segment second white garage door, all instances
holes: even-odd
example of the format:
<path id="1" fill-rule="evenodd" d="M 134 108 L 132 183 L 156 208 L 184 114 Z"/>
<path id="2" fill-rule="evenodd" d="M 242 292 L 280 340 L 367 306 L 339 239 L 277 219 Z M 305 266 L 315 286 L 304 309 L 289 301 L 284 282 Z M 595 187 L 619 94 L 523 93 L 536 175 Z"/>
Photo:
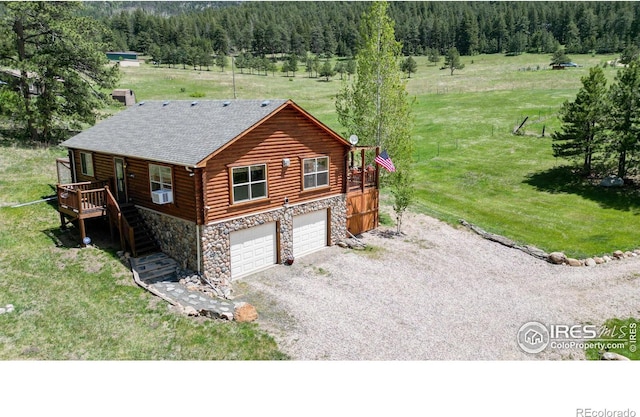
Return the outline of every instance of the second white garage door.
<path id="1" fill-rule="evenodd" d="M 276 241 L 276 222 L 272 222 L 261 225 L 237 231 L 231 233 L 230 237 L 231 269 L 231 276 L 233 280 L 260 270 L 275 264 L 277 260 L 276 250 L 277 246 Z"/>
<path id="2" fill-rule="evenodd" d="M 327 210 L 325 209 L 293 217 L 293 254 L 295 258 L 312 252 L 321 249 L 327 245 Z"/>

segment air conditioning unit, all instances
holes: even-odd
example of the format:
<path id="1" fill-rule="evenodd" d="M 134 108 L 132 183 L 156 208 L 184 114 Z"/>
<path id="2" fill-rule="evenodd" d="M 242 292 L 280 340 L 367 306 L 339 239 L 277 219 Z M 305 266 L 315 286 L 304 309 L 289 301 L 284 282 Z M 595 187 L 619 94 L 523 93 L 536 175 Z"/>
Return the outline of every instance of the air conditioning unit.
<path id="1" fill-rule="evenodd" d="M 152 191 L 152 199 L 153 203 L 158 204 L 163 204 L 172 203 L 173 201 L 173 194 L 171 190 L 166 190 L 162 190 Z"/>

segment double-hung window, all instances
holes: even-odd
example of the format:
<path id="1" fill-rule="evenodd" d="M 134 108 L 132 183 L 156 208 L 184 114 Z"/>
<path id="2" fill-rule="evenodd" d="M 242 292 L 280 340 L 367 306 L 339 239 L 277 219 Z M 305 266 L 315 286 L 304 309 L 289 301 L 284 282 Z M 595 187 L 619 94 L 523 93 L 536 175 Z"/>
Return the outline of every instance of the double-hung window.
<path id="1" fill-rule="evenodd" d="M 232 203 L 236 203 L 260 199 L 267 197 L 267 171 L 266 164 L 259 164 L 250 166 L 236 167 L 231 169 L 232 185 Z"/>
<path id="2" fill-rule="evenodd" d="M 81 173 L 84 175 L 92 177 L 94 176 L 94 168 L 93 164 L 92 155 L 91 153 L 81 152 L 80 151 Z"/>
<path id="3" fill-rule="evenodd" d="M 150 164 L 149 169 L 150 187 L 152 192 L 160 190 L 172 190 L 172 171 L 171 167 L 159 165 Z"/>
<path id="4" fill-rule="evenodd" d="M 308 158 L 303 160 L 303 189 L 309 189 L 327 186 L 329 185 L 329 158 L 325 156 L 323 157 Z"/>

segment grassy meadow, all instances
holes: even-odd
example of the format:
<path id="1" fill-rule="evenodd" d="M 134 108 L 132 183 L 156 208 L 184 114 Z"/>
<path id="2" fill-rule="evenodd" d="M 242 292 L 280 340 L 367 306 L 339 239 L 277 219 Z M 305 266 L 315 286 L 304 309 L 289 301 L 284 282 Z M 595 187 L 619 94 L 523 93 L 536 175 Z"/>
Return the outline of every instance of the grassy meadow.
<path id="1" fill-rule="evenodd" d="M 573 182 L 564 160 L 556 160 L 552 155 L 550 134 L 560 126 L 557 113 L 563 101 L 573 99 L 581 85 L 580 78 L 588 73 L 588 68 L 612 60 L 617 56 L 577 55 L 571 58 L 582 67 L 556 71 L 549 69 L 549 55 L 524 54 L 519 56 L 485 55 L 463 57 L 464 69 L 455 71 L 454 75 L 431 64 L 423 57 L 417 57 L 418 70 L 408 81 L 408 91 L 414 99 L 417 187 L 417 201 L 413 209 L 455 224 L 462 219 L 520 242 L 537 246 L 548 251 L 564 251 L 570 256 L 585 257 L 638 247 L 640 201 L 636 191 L 609 190 Z M 149 64 L 138 68 L 123 68 L 122 87 L 134 89 L 138 99 L 233 99 L 233 78 L 230 68 L 205 70 L 156 68 Z M 338 74 L 329 82 L 308 76 L 304 71 L 297 72 L 295 77 L 287 77 L 277 71 L 274 75 L 252 75 L 235 73 L 237 98 L 291 98 L 336 131 L 348 136 L 337 122 L 333 99 L 342 84 Z M 523 134 L 516 136 L 511 132 L 526 118 Z M 607 66 L 605 72 L 610 82 L 615 77 L 616 69 Z"/>

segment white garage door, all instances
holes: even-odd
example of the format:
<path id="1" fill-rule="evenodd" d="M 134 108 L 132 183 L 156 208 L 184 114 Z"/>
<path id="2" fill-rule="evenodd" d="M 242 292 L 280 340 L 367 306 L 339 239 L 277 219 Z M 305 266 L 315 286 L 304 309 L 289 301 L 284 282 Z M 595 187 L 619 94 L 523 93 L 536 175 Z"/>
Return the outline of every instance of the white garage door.
<path id="1" fill-rule="evenodd" d="M 230 237 L 231 269 L 231 278 L 235 279 L 266 268 L 275 264 L 277 260 L 276 251 L 276 232 L 275 221 L 261 225 L 237 231 L 231 233 Z"/>
<path id="2" fill-rule="evenodd" d="M 293 254 L 295 258 L 312 252 L 321 249 L 327 245 L 327 209 L 317 211 L 293 217 Z"/>

